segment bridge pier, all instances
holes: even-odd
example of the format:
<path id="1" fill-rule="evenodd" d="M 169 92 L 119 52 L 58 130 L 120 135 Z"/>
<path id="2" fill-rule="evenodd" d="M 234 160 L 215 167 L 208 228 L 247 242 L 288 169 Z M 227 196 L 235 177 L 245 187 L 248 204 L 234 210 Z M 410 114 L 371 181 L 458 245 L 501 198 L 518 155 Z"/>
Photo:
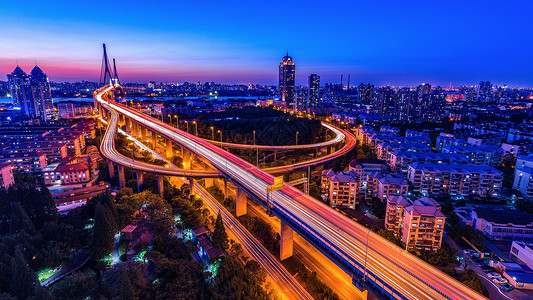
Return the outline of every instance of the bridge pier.
<path id="1" fill-rule="evenodd" d="M 124 171 L 124 167 L 119 165 L 118 166 L 119 183 L 119 187 L 122 188 L 126 187 L 126 183 Z"/>
<path id="2" fill-rule="evenodd" d="M 147 131 L 146 127 L 145 127 L 141 125 L 140 128 L 142 140 L 143 143 L 147 141 Z"/>
<path id="3" fill-rule="evenodd" d="M 129 118 L 125 117 L 125 128 L 126 132 L 131 134 L 131 126 L 130 124 L 131 120 Z"/>
<path id="4" fill-rule="evenodd" d="M 239 217 L 243 215 L 247 214 L 247 196 L 245 192 L 241 189 L 238 187 L 236 187 L 236 216 Z"/>
<path id="5" fill-rule="evenodd" d="M 115 172 L 113 163 L 110 161 L 108 161 L 108 167 L 110 179 L 111 178 L 115 176 Z"/>
<path id="6" fill-rule="evenodd" d="M 164 176 L 162 175 L 157 175 L 158 187 L 158 191 L 161 198 L 163 197 L 164 193 Z"/>
<path id="7" fill-rule="evenodd" d="M 131 122 L 131 133 L 130 133 L 133 137 L 137 139 L 138 138 L 137 123 L 135 123 L 132 119 Z"/>
<path id="8" fill-rule="evenodd" d="M 184 169 L 192 169 L 191 158 L 191 153 L 182 148 L 183 152 L 182 158 L 183 166 Z"/>
<path id="9" fill-rule="evenodd" d="M 166 150 L 167 158 L 169 158 L 173 157 L 174 153 L 173 152 L 173 148 L 172 141 L 170 139 L 166 139 Z"/>
<path id="10" fill-rule="evenodd" d="M 139 194 L 140 192 L 140 187 L 143 183 L 144 177 L 144 173 L 139 171 L 134 172 L 136 173 L 137 185 L 137 190 Z"/>
<path id="11" fill-rule="evenodd" d="M 154 131 L 151 132 L 152 146 L 153 150 L 157 152 L 157 133 Z"/>
<path id="12" fill-rule="evenodd" d="M 119 126 L 122 126 L 124 123 L 125 119 L 124 115 L 120 114 L 119 115 Z"/>
<path id="13" fill-rule="evenodd" d="M 293 254 L 293 238 L 294 234 L 292 229 L 285 223 L 281 220 L 281 230 L 280 234 L 281 238 L 280 243 L 280 260 L 282 261 L 287 258 L 291 257 Z"/>
<path id="14" fill-rule="evenodd" d="M 204 180 L 204 184 L 206 189 L 214 185 L 214 179 L 212 178 L 205 178 Z"/>
<path id="15" fill-rule="evenodd" d="M 276 163 L 277 159 L 277 151 L 274 151 L 274 163 Z"/>

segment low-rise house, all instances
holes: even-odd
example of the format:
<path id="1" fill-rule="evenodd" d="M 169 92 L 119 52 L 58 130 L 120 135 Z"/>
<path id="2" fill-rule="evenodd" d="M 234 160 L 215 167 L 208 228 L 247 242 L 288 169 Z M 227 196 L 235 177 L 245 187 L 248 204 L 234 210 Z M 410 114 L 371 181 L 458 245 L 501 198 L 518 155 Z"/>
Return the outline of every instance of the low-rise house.
<path id="1" fill-rule="evenodd" d="M 222 250 L 214 246 L 213 245 L 211 240 L 208 234 L 209 232 L 205 226 L 201 226 L 192 230 L 194 234 L 194 239 L 197 244 L 197 253 L 199 257 L 204 263 L 208 263 L 214 259 L 219 258 L 217 257 L 223 256 Z"/>

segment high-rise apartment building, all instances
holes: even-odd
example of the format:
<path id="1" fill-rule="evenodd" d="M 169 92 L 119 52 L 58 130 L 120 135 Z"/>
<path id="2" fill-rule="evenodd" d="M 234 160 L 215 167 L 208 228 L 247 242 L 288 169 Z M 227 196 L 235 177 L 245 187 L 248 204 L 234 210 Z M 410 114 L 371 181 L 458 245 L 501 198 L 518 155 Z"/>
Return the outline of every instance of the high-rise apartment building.
<path id="1" fill-rule="evenodd" d="M 50 84 L 46 75 L 38 66 L 34 67 L 29 75 L 24 72 L 18 65 L 13 72 L 7 75 L 13 104 L 16 109 L 20 109 L 22 115 L 31 118 L 40 118 L 44 121 L 47 121 L 53 113 L 53 106 L 50 88 Z"/>
<path id="2" fill-rule="evenodd" d="M 477 94 L 477 100 L 481 102 L 492 102 L 493 96 L 494 96 L 492 90 L 492 85 L 490 81 L 480 81 Z"/>
<path id="3" fill-rule="evenodd" d="M 289 104 L 294 102 L 295 98 L 295 65 L 292 58 L 287 54 L 283 57 L 279 67 L 279 96 L 280 100 Z"/>
<path id="4" fill-rule="evenodd" d="M 309 76 L 309 80 L 308 101 L 308 107 L 318 107 L 318 105 L 320 98 L 320 78 L 321 77 L 316 74 L 312 74 Z"/>

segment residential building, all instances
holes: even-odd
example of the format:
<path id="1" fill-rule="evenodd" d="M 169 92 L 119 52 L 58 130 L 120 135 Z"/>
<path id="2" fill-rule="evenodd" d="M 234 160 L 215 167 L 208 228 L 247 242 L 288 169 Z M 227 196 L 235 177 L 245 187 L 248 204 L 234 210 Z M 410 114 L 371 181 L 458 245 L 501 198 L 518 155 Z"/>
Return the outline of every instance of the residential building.
<path id="1" fill-rule="evenodd" d="M 533 200 L 533 153 L 528 156 L 519 156 L 516 163 L 515 170 L 513 185 L 513 189 L 517 189 L 522 195 L 525 199 L 529 200 Z"/>
<path id="2" fill-rule="evenodd" d="M 36 151 L 45 153 L 47 158 L 48 163 L 52 163 L 60 160 L 66 158 L 68 153 L 66 144 L 56 143 L 45 143 L 31 144 L 33 143 L 27 144 L 25 143 L 20 145 L 15 145 L 7 147 L 1 152 L 6 153 L 10 153 L 31 152 Z"/>
<path id="3" fill-rule="evenodd" d="M 468 164 L 468 158 L 462 154 L 450 153 L 417 152 L 407 151 L 395 151 L 391 154 L 389 163 L 392 171 L 397 172 L 404 174 L 407 174 L 408 168 L 410 164 L 417 162 L 424 163 L 424 162 L 437 164 L 441 163 L 454 164 Z"/>
<path id="4" fill-rule="evenodd" d="M 377 197 L 384 203 L 389 197 L 394 196 L 407 196 L 408 192 L 408 183 L 404 176 L 398 173 L 394 173 L 392 174 L 388 174 L 379 179 L 378 184 L 378 188 Z"/>
<path id="5" fill-rule="evenodd" d="M 401 236 L 401 231 L 403 224 L 403 213 L 406 207 L 413 203 L 407 197 L 401 196 L 392 196 L 387 198 L 387 204 L 385 220 L 385 228 L 388 230 L 393 232 L 395 236 Z"/>
<path id="6" fill-rule="evenodd" d="M 415 192 L 419 192 L 423 195 L 427 195 L 461 197 L 479 197 L 483 198 L 492 197 L 497 197 L 501 191 L 503 174 L 502 172 L 492 167 L 484 165 L 474 165 L 470 164 L 466 165 L 446 164 L 414 163 L 409 166 L 407 177 Z"/>
<path id="7" fill-rule="evenodd" d="M 42 169 L 47 166 L 46 153 L 36 151 L 34 152 L 5 153 L 0 153 L 0 163 L 12 163 L 15 171 L 30 173 L 41 173 Z"/>
<path id="8" fill-rule="evenodd" d="M 10 163 L 0 163 L 0 187 L 2 187 L 6 189 L 10 186 L 14 184 L 13 167 L 14 166 Z"/>
<path id="9" fill-rule="evenodd" d="M 376 152 L 377 158 L 385 161 L 389 165 L 391 164 L 392 154 L 396 151 L 400 151 L 421 152 L 428 153 L 432 152 L 432 148 L 429 145 L 417 143 L 414 144 L 410 143 L 379 143 L 376 148 Z"/>
<path id="10" fill-rule="evenodd" d="M 482 134 L 480 135 L 470 136 L 467 141 L 471 146 L 492 145 L 500 145 L 502 141 L 502 137 L 498 135 L 494 134 Z"/>
<path id="11" fill-rule="evenodd" d="M 59 118 L 64 119 L 73 119 L 77 116 L 76 115 L 74 107 L 74 102 L 69 101 L 65 101 L 63 102 L 59 102 L 58 105 Z"/>
<path id="12" fill-rule="evenodd" d="M 358 183 L 357 196 L 358 200 L 362 200 L 367 198 L 367 189 L 368 175 L 376 172 L 381 174 L 385 172 L 388 168 L 386 162 L 378 159 L 373 159 L 359 158 L 350 162 L 349 166 L 349 170 L 355 172 L 359 181 Z M 373 191 L 372 187 L 369 191 Z"/>
<path id="13" fill-rule="evenodd" d="M 402 241 L 408 251 L 417 251 L 421 250 L 436 251 L 441 247 L 446 218 L 442 212 L 439 204 L 433 198 L 419 198 L 421 199 L 414 200 L 412 204 L 404 208 L 402 220 Z"/>
<path id="14" fill-rule="evenodd" d="M 61 184 L 65 185 L 78 183 L 89 182 L 90 178 L 89 168 L 85 165 L 81 163 L 74 163 L 72 164 L 62 164 L 57 167 L 54 171 L 61 180 Z"/>
<path id="15" fill-rule="evenodd" d="M 488 238 L 493 240 L 512 241 L 533 241 L 533 214 L 518 211 L 505 207 L 499 207 L 493 208 L 477 206 L 475 207 L 461 207 L 454 210 L 457 215 L 462 219 L 466 219 L 475 229 L 479 230 Z"/>
<path id="16" fill-rule="evenodd" d="M 437 137 L 436 142 L 435 150 L 438 152 L 442 152 L 442 149 L 449 146 L 470 146 L 466 140 L 449 136 L 445 135 L 442 135 L 442 132 L 441 135 Z"/>
<path id="17" fill-rule="evenodd" d="M 357 173 L 353 171 L 349 171 L 343 172 L 336 173 L 329 178 L 329 185 L 326 189 L 326 196 L 329 200 L 332 207 L 340 206 L 344 207 L 353 208 L 360 203 L 357 198 L 357 193 L 358 177 Z"/>
<path id="18" fill-rule="evenodd" d="M 449 145 L 442 148 L 442 153 L 452 153 L 461 154 L 465 156 L 468 161 L 464 163 L 468 163 L 478 165 L 487 165 L 496 167 L 501 166 L 502 162 L 502 155 L 503 153 L 502 148 L 492 145 L 470 146 L 453 145 Z"/>
<path id="19" fill-rule="evenodd" d="M 525 139 L 520 139 L 522 140 L 517 140 L 510 142 L 506 142 L 502 143 L 501 147 L 503 151 L 504 155 L 508 155 L 512 156 L 516 159 L 520 155 L 526 155 L 530 154 L 533 150 L 533 140 Z"/>

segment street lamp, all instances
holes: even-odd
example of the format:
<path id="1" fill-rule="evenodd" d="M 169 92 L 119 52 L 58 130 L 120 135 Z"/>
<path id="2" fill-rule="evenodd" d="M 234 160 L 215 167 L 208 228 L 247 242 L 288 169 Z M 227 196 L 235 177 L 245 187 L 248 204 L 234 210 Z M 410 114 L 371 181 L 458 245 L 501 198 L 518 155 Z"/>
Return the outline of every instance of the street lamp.
<path id="1" fill-rule="evenodd" d="M 178 128 L 178 126 L 179 120 L 178 115 L 174 115 L 174 118 L 176 118 L 176 128 Z"/>
<path id="2" fill-rule="evenodd" d="M 167 117 L 168 117 L 170 121 L 170 125 L 172 128 L 172 119 L 170 114 L 168 114 Z"/>
<path id="3" fill-rule="evenodd" d="M 212 140 L 214 140 L 214 128 L 212 125 L 210 128 L 212 132 Z"/>
<path id="4" fill-rule="evenodd" d="M 222 150 L 222 132 L 219 130 L 216 132 L 220 133 L 220 146 Z"/>
<path id="5" fill-rule="evenodd" d="M 186 126 L 186 130 L 188 134 L 188 122 L 189 121 L 185 120 Z"/>
<path id="6" fill-rule="evenodd" d="M 256 132 L 254 129 L 253 134 L 253 143 L 255 147 L 256 145 L 256 167 L 258 167 L 258 148 L 256 144 Z"/>
<path id="7" fill-rule="evenodd" d="M 194 122 L 193 120 L 193 124 L 195 124 L 195 136 L 198 136 L 197 125 L 196 119 Z"/>
<path id="8" fill-rule="evenodd" d="M 298 145 L 298 139 L 299 131 L 297 131 L 296 134 L 296 145 Z"/>

